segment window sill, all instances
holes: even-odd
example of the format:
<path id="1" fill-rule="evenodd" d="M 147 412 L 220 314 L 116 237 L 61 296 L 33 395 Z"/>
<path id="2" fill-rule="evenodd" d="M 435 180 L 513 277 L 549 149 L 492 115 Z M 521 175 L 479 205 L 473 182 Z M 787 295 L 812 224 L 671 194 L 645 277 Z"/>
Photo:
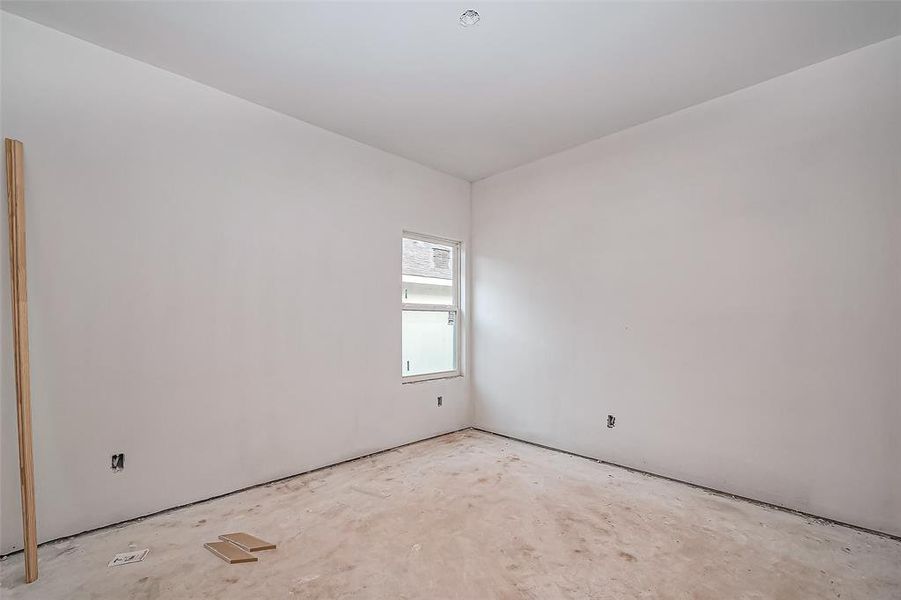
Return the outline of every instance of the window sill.
<path id="1" fill-rule="evenodd" d="M 402 385 L 428 382 L 431 381 L 459 378 L 463 378 L 463 374 L 459 372 L 446 372 L 444 373 L 439 373 L 427 374 L 405 377 L 401 381 Z"/>

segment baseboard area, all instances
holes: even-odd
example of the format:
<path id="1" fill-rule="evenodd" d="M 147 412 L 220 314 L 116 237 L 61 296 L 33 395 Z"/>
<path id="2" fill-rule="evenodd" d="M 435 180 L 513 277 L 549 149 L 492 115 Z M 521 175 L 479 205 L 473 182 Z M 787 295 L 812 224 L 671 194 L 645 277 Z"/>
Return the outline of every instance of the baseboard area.
<path id="1" fill-rule="evenodd" d="M 527 444 L 549 450 L 638 473 L 700 489 L 719 496 L 747 502 L 760 506 L 778 510 L 807 518 L 834 525 L 848 528 L 901 542 L 901 536 L 848 523 L 775 504 L 709 487 L 683 480 L 625 465 L 616 463 L 523 439 L 474 426 L 472 430 Z"/>
<path id="2" fill-rule="evenodd" d="M 88 529 L 77 533 L 48 540 L 40 543 L 39 547 L 94 532 L 123 526 L 152 517 L 172 512 L 183 508 L 202 504 L 237 494 L 249 490 L 291 479 L 300 476 L 320 471 L 344 464 L 350 463 L 430 440 L 472 429 L 470 426 L 430 436 L 355 457 L 328 464 L 323 466 L 255 484 L 206 498 L 174 506 L 120 521 Z M 0 555 L 0 559 L 23 552 L 22 549 Z"/>
<path id="3" fill-rule="evenodd" d="M 260 487 L 375 456 L 448 435 L 465 431 L 476 431 L 602 464 L 700 489 L 716 495 L 794 514 L 806 518 L 880 536 L 901 542 L 901 536 L 867 528 L 760 500 L 743 496 L 644 470 L 569 451 L 478 427 L 465 427 L 398 445 L 297 473 L 245 487 L 207 498 L 170 507 L 128 519 L 89 529 L 43 542 L 39 546 L 50 544 L 94 532 L 123 526 L 155 516 L 172 512 L 186 507 L 198 505 Z M 22 549 L 4 554 L 0 554 L 0 558 L 21 553 Z"/>

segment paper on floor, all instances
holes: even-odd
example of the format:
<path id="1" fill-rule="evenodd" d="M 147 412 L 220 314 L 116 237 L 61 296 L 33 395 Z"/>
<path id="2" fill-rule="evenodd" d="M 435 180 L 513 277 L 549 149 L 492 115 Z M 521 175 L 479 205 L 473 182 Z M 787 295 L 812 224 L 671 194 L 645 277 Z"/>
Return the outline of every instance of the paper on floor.
<path id="1" fill-rule="evenodd" d="M 118 566 L 138 562 L 143 561 L 149 552 L 149 548 L 142 550 L 116 554 L 111 562 L 109 562 L 108 567 Z"/>

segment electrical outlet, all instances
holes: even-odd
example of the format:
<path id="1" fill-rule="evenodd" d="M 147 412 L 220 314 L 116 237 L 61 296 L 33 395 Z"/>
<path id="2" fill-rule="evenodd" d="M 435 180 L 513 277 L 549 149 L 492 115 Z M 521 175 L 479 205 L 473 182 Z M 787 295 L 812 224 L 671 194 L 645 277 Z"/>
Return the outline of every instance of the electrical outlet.
<path id="1" fill-rule="evenodd" d="M 125 465 L 125 457 L 124 453 L 120 453 L 111 455 L 111 470 L 114 472 L 119 472 L 123 470 Z"/>
<path id="2" fill-rule="evenodd" d="M 437 406 L 440 407 L 443 405 L 443 398 L 442 396 L 438 396 L 437 399 Z"/>
<path id="3" fill-rule="evenodd" d="M 616 417 L 613 415 L 608 415 L 607 418 L 607 428 L 613 428 L 615 427 Z"/>

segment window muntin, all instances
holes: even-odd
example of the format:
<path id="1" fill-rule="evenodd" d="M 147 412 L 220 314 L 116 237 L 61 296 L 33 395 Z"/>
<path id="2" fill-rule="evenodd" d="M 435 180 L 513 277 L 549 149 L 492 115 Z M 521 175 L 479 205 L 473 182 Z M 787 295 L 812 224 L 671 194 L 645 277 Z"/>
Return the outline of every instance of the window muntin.
<path id="1" fill-rule="evenodd" d="M 402 376 L 405 382 L 433 378 L 460 375 L 460 347 L 459 318 L 460 290 L 459 282 L 460 270 L 460 243 L 411 233 L 405 233 L 403 237 L 402 285 Z"/>

